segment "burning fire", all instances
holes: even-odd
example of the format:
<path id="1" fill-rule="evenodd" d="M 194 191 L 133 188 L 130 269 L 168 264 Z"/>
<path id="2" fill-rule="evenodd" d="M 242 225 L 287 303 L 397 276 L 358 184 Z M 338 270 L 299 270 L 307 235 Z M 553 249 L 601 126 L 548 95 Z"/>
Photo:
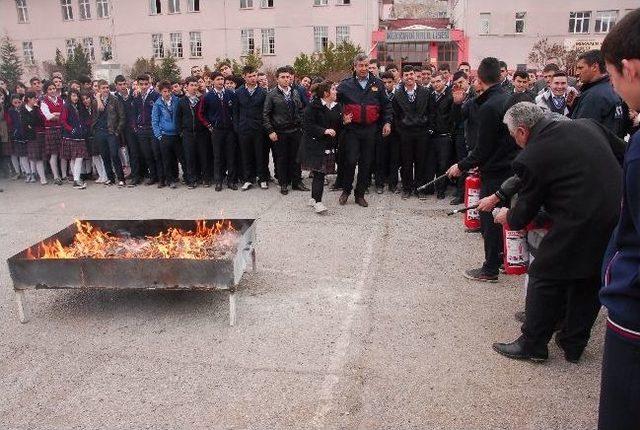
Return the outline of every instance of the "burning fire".
<path id="1" fill-rule="evenodd" d="M 195 231 L 187 231 L 177 228 L 170 228 L 155 236 L 133 237 L 124 235 L 117 236 L 109 232 L 104 232 L 87 222 L 76 221 L 77 232 L 72 243 L 67 246 L 63 246 L 58 239 L 51 243 L 40 243 L 32 253 L 31 248 L 28 253 L 28 259 L 76 259 L 80 258 L 103 259 L 117 258 L 136 259 L 223 259 L 231 257 L 235 252 L 239 234 L 232 225 L 230 221 L 219 221 L 210 226 L 206 226 L 206 221 L 197 221 Z"/>

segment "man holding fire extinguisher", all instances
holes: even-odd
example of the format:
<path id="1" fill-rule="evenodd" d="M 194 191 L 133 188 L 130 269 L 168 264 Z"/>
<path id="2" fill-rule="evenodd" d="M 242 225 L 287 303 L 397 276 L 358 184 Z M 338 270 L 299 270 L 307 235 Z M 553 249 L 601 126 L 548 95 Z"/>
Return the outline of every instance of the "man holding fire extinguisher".
<path id="1" fill-rule="evenodd" d="M 599 310 L 600 265 L 612 230 L 618 218 L 621 189 L 621 172 L 619 160 L 624 152 L 624 143 L 602 126 L 591 120 L 555 121 L 545 117 L 543 110 L 533 103 L 523 102 L 515 105 L 506 112 L 504 121 L 516 143 L 524 150 L 514 159 L 513 168 L 521 183 L 517 201 L 512 209 L 500 208 L 495 216 L 495 222 L 508 226 L 510 230 L 523 230 L 536 216 L 543 206 L 552 226 L 539 245 L 536 258 L 528 269 L 529 277 L 525 306 L 525 320 L 520 338 L 510 343 L 494 343 L 493 347 L 497 352 L 510 358 L 544 362 L 548 357 L 547 345 L 552 336 L 557 322 L 564 317 L 563 329 L 556 335 L 556 342 L 564 352 L 566 361 L 578 362 L 587 344 L 591 329 Z"/>

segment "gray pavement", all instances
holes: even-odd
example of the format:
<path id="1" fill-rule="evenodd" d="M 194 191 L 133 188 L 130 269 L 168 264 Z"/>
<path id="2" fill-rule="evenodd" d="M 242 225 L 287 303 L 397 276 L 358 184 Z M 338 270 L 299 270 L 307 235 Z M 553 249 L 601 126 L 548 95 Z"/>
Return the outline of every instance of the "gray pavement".
<path id="1" fill-rule="evenodd" d="M 26 292 L 32 321 L 20 325 L 6 263 L 0 271 L 0 429 L 579 429 L 594 429 L 596 424 L 604 323 L 601 313 L 581 364 L 568 364 L 552 341 L 548 363 L 540 365 L 511 361 L 492 352 L 491 342 L 515 339 L 520 330 L 512 315 L 523 307 L 523 277 L 502 277 L 499 284 L 474 283 L 461 278 L 460 272 L 483 261 L 481 237 L 463 232 L 460 218 L 447 217 L 448 202 L 405 200 L 390 194 L 368 196 L 371 207 L 337 206 L 338 193 L 325 193 L 329 214 L 320 217 L 304 204 L 310 195 L 296 191 L 283 198 L 275 188 L 244 192 L 153 188 L 117 189 L 91 184 L 82 192 L 65 187 L 32 185 L 2 180 L 0 184 L 0 247 L 2 260 L 79 219 L 158 218 L 258 218 L 258 272 L 245 275 L 238 294 L 238 319 L 236 327 L 228 327 L 227 293 L 140 291 L 63 291 L 43 290 Z"/>

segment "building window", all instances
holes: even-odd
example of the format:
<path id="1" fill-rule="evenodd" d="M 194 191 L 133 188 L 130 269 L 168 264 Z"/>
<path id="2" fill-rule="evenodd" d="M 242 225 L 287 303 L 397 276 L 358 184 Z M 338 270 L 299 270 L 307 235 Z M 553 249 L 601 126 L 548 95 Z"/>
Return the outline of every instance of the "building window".
<path id="1" fill-rule="evenodd" d="M 337 26 L 336 29 L 336 44 L 340 44 L 344 42 L 348 42 L 350 39 L 350 27 L 348 26 Z"/>
<path id="2" fill-rule="evenodd" d="M 80 19 L 84 20 L 91 19 L 90 2 L 90 0 L 79 0 L 79 13 Z"/>
<path id="3" fill-rule="evenodd" d="M 525 24 L 526 12 L 516 12 L 515 17 L 515 33 L 524 33 L 525 31 Z"/>
<path id="4" fill-rule="evenodd" d="M 243 9 L 253 8 L 253 0 L 240 0 L 240 8 Z"/>
<path id="5" fill-rule="evenodd" d="M 202 49 L 201 32 L 189 32 L 190 40 L 190 57 L 202 57 Z"/>
<path id="6" fill-rule="evenodd" d="M 479 29 L 479 33 L 482 34 L 489 34 L 490 30 L 490 26 L 491 14 L 489 13 L 480 13 Z"/>
<path id="7" fill-rule="evenodd" d="M 33 49 L 33 45 L 31 41 L 27 41 L 22 43 L 23 53 L 23 60 L 25 64 L 29 65 L 33 65 L 35 62 Z"/>
<path id="8" fill-rule="evenodd" d="M 200 0 L 189 0 L 187 1 L 188 5 L 188 12 L 199 12 L 200 10 Z"/>
<path id="9" fill-rule="evenodd" d="M 64 21 L 68 21 L 73 20 L 72 0 L 60 0 L 61 7 L 62 13 L 62 17 Z"/>
<path id="10" fill-rule="evenodd" d="M 262 54 L 272 55 L 275 54 L 275 29 L 271 28 L 267 29 L 261 29 L 262 45 Z"/>
<path id="11" fill-rule="evenodd" d="M 164 52 L 163 35 L 161 34 L 152 34 L 152 54 L 153 58 L 164 58 Z"/>
<path id="12" fill-rule="evenodd" d="M 319 27 L 314 27 L 314 51 L 319 52 L 327 48 L 328 46 L 328 27 L 324 26 Z"/>
<path id="13" fill-rule="evenodd" d="M 255 48 L 255 44 L 254 31 L 253 29 L 241 29 L 241 40 L 242 54 L 248 54 L 254 52 Z"/>
<path id="14" fill-rule="evenodd" d="M 73 56 L 76 44 L 76 40 L 74 39 L 66 39 L 65 42 L 66 51 L 67 57 L 71 57 Z"/>
<path id="15" fill-rule="evenodd" d="M 27 7 L 26 0 L 16 0 L 17 13 L 18 17 L 18 22 L 21 23 L 27 23 L 29 20 L 28 10 Z"/>
<path id="16" fill-rule="evenodd" d="M 183 54 L 182 33 L 170 33 L 170 49 L 171 55 L 178 58 L 183 58 Z"/>
<path id="17" fill-rule="evenodd" d="M 102 61 L 108 61 L 112 59 L 113 59 L 112 46 L 111 38 L 105 36 L 101 36 L 100 38 L 100 42 L 101 56 Z"/>
<path id="18" fill-rule="evenodd" d="M 150 0 L 150 14 L 154 15 L 161 14 L 162 12 L 162 0 Z"/>
<path id="19" fill-rule="evenodd" d="M 180 13 L 180 0 L 169 0 L 168 3 L 168 12 L 171 13 Z"/>
<path id="20" fill-rule="evenodd" d="M 107 18 L 110 16 L 109 7 L 109 1 L 107 0 L 96 0 L 96 2 L 97 14 L 98 18 Z"/>
<path id="21" fill-rule="evenodd" d="M 349 5 L 351 4 L 351 0 L 337 0 L 337 5 Z"/>
<path id="22" fill-rule="evenodd" d="M 595 33 L 608 33 L 615 24 L 617 19 L 618 11 L 616 10 L 609 10 L 605 11 L 597 11 L 595 19 Z"/>
<path id="23" fill-rule="evenodd" d="M 273 8 L 274 6 L 274 0 L 261 0 L 261 8 Z"/>
<path id="24" fill-rule="evenodd" d="M 82 39 L 82 43 L 85 54 L 88 56 L 89 61 L 95 62 L 95 55 L 94 42 L 92 37 L 87 37 Z"/>
<path id="25" fill-rule="evenodd" d="M 328 4 L 328 0 L 314 0 L 313 6 L 327 6 Z"/>
<path id="26" fill-rule="evenodd" d="M 580 11 L 578 12 L 570 12 L 569 27 L 569 33 L 589 33 L 589 28 L 591 13 L 590 11 Z"/>

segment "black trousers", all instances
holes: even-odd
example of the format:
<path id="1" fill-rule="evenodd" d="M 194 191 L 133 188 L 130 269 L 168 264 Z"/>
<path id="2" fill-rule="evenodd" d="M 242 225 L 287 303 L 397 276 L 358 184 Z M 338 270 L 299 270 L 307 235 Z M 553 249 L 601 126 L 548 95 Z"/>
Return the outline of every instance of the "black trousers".
<path id="1" fill-rule="evenodd" d="M 144 132 L 138 132 L 136 135 L 139 148 L 149 172 L 149 178 L 153 181 L 158 181 L 161 177 L 164 182 L 164 169 L 162 165 L 162 160 L 156 138 L 152 133 Z M 144 175 L 142 171 L 140 175 Z"/>
<path id="2" fill-rule="evenodd" d="M 165 182 L 170 183 L 176 183 L 178 180 L 178 162 L 180 155 L 180 145 L 179 136 L 173 135 L 163 135 L 159 143 L 160 150 L 163 164 Z"/>
<path id="3" fill-rule="evenodd" d="M 481 230 L 484 243 L 485 261 L 482 267 L 484 273 L 496 276 L 499 272 L 499 267 L 501 263 L 500 255 L 503 250 L 503 232 L 501 224 L 495 224 L 491 212 L 480 212 Z M 508 176 L 504 174 L 493 176 L 483 175 L 481 179 L 480 199 L 495 193 L 499 189 L 501 184 Z"/>
<path id="4" fill-rule="evenodd" d="M 445 173 L 450 166 L 454 148 L 450 135 L 437 135 L 432 137 L 431 142 L 435 163 L 435 175 L 439 176 Z M 448 180 L 441 180 L 436 183 L 435 187 L 438 192 L 444 192 L 447 186 Z"/>
<path id="5" fill-rule="evenodd" d="M 243 169 L 243 176 L 245 181 L 254 182 L 257 176 L 259 182 L 266 182 L 268 178 L 266 167 L 263 161 L 265 148 L 264 135 L 262 131 L 253 131 L 249 133 L 240 133 L 238 137 L 242 157 Z"/>
<path id="6" fill-rule="evenodd" d="M 122 136 L 126 144 L 128 150 L 129 156 L 129 161 L 131 170 L 130 177 L 134 180 L 138 180 L 142 177 L 141 172 L 140 160 L 142 156 L 139 143 L 136 135 L 132 128 L 128 126 L 125 126 Z"/>
<path id="7" fill-rule="evenodd" d="M 404 191 L 410 192 L 418 186 L 427 182 L 425 175 L 425 170 L 428 150 L 431 143 L 428 134 L 424 131 L 415 132 L 411 131 L 400 131 L 400 154 L 402 162 L 402 183 Z"/>
<path id="8" fill-rule="evenodd" d="M 455 153 L 455 157 L 456 163 L 463 159 L 468 155 L 464 130 L 458 129 L 453 137 Z M 456 196 L 460 197 L 464 197 L 464 185 L 466 178 L 468 175 L 467 173 L 463 173 L 457 180 L 456 185 Z"/>
<path id="9" fill-rule="evenodd" d="M 232 129 L 214 129 L 211 134 L 212 135 L 213 157 L 213 171 L 215 183 L 220 184 L 222 183 L 226 174 L 228 184 L 237 183 L 237 174 L 235 167 L 236 142 L 234 133 Z"/>
<path id="10" fill-rule="evenodd" d="M 302 181 L 301 176 L 302 175 L 300 163 L 297 162 L 297 156 L 299 147 L 301 140 L 301 132 L 298 130 L 291 132 L 281 132 L 277 133 L 278 139 L 274 144 L 274 148 L 276 169 L 276 173 L 280 186 L 297 185 Z"/>
<path id="11" fill-rule="evenodd" d="M 107 175 L 108 179 L 112 182 L 119 181 L 124 181 L 124 173 L 119 154 L 119 148 L 120 148 L 118 136 L 116 135 L 101 131 L 97 131 L 94 137 L 95 141 L 100 145 L 101 154 Z"/>
<path id="12" fill-rule="evenodd" d="M 567 353 L 579 356 L 585 348 L 590 337 L 591 329 L 599 311 L 600 305 L 598 294 L 600 286 L 600 280 L 598 276 L 586 279 L 551 280 L 530 276 L 527 291 L 525 306 L 526 319 L 521 329 L 523 334 L 525 348 L 529 351 L 534 352 L 545 350 L 547 345 L 553 334 L 555 326 L 560 320 L 564 321 L 562 330 L 556 334 L 557 341 Z"/>
<path id="13" fill-rule="evenodd" d="M 325 174 L 317 171 L 313 171 L 313 176 L 311 190 L 311 195 L 313 199 L 317 202 L 321 202 L 323 194 L 324 188 L 324 184 Z"/>
<path id="14" fill-rule="evenodd" d="M 353 126 L 345 132 L 344 139 L 344 147 L 345 151 L 344 168 L 343 192 L 349 194 L 352 192 L 356 166 L 358 166 L 358 172 L 355 190 L 354 194 L 356 198 L 363 197 L 370 181 L 370 174 L 372 162 L 375 152 L 375 135 L 378 130 L 376 125 L 368 126 Z"/>
<path id="15" fill-rule="evenodd" d="M 210 163 L 206 158 L 206 154 L 200 154 L 201 149 L 208 148 L 211 153 L 211 145 L 209 144 L 207 134 L 201 132 L 183 131 L 182 140 L 182 149 L 184 153 L 185 163 L 183 166 L 184 173 L 187 184 L 195 184 L 200 176 L 198 170 L 199 166 L 203 164 L 203 161 L 197 162 L 204 159 L 204 160 L 208 165 L 209 172 L 208 179 L 209 183 L 211 180 Z"/>
<path id="16" fill-rule="evenodd" d="M 598 430 L 637 430 L 640 426 L 640 341 L 633 340 L 615 332 L 612 328 L 607 328 L 605 339 L 602 369 Z"/>
<path id="17" fill-rule="evenodd" d="M 197 170 L 196 172 L 198 177 L 206 183 L 211 183 L 213 179 L 213 148 L 210 140 L 211 136 L 209 130 L 204 130 L 195 133 L 197 156 L 196 162 Z"/>
<path id="18" fill-rule="evenodd" d="M 376 145 L 375 162 L 376 166 L 375 183 L 377 187 L 381 187 L 387 184 L 391 187 L 395 187 L 398 182 L 398 170 L 400 166 L 400 138 L 396 132 L 392 132 L 389 136 L 384 137 L 381 135 L 376 137 Z"/>
<path id="19" fill-rule="evenodd" d="M 336 175 L 335 184 L 341 188 L 344 182 L 345 162 L 346 157 L 345 154 L 345 144 L 344 135 L 340 134 L 337 139 L 336 156 Z"/>

